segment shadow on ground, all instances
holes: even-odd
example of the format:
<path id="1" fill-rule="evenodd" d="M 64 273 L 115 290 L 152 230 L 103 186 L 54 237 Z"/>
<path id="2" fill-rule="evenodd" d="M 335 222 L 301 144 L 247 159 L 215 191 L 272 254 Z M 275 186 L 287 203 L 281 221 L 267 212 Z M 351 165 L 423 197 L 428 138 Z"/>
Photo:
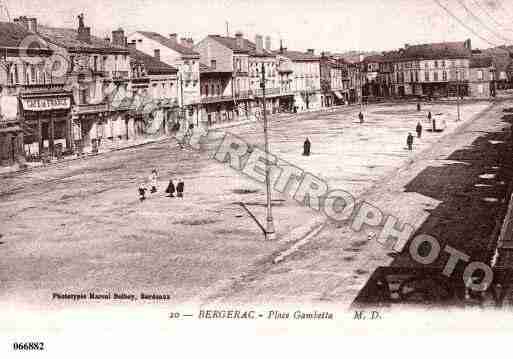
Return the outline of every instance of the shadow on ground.
<path id="1" fill-rule="evenodd" d="M 458 162 L 440 166 L 430 166 L 424 170 L 405 187 L 406 192 L 415 192 L 442 202 L 437 207 L 429 211 L 430 215 L 414 235 L 427 234 L 436 237 L 441 247 L 440 256 L 432 263 L 428 265 L 419 264 L 409 254 L 409 242 L 402 253 L 391 253 L 394 259 L 390 266 L 377 268 L 352 304 L 356 306 L 388 306 L 396 303 L 417 305 L 454 306 L 464 305 L 473 295 L 466 290 L 462 275 L 465 265 L 461 261 L 449 279 L 441 274 L 449 258 L 449 254 L 443 250 L 448 245 L 470 256 L 469 262 L 478 261 L 490 264 L 495 253 L 498 231 L 504 217 L 510 190 L 508 186 L 513 176 L 512 145 L 513 138 L 509 127 L 501 131 L 489 133 L 485 132 L 468 147 L 453 152 L 447 160 Z M 430 244 L 419 247 L 419 255 L 427 255 L 430 250 Z M 509 124 L 513 123 L 513 115 L 506 115 L 501 119 Z"/>

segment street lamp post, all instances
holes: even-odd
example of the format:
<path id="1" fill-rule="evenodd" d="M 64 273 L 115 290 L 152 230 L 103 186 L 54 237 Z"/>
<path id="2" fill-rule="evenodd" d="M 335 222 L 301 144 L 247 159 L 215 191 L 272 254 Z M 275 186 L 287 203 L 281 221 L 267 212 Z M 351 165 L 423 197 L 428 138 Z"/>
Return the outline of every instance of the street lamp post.
<path id="1" fill-rule="evenodd" d="M 265 239 L 270 240 L 274 239 L 274 234 L 275 232 L 272 212 L 271 193 L 270 176 L 269 153 L 268 126 L 266 108 L 265 85 L 266 87 L 265 78 L 265 67 L 263 62 L 262 64 L 262 79 L 260 84 L 262 91 L 263 111 L 264 133 L 266 161 L 265 168 L 266 179 L 267 201 L 267 216 L 265 232 Z"/>
<path id="2" fill-rule="evenodd" d="M 455 121 L 460 121 L 460 101 L 459 103 L 460 97 L 460 72 L 458 71 L 456 72 L 457 78 L 457 120 Z"/>

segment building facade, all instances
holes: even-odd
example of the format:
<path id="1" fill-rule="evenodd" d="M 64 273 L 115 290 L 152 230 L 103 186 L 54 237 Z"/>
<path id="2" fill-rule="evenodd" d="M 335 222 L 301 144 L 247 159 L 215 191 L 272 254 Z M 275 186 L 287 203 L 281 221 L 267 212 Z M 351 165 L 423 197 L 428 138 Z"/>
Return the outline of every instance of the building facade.
<path id="1" fill-rule="evenodd" d="M 131 34 L 127 37 L 129 43 L 135 43 L 136 49 L 156 58 L 156 59 L 165 63 L 178 69 L 179 101 L 180 106 L 183 110 L 185 125 L 194 124 L 199 124 L 201 113 L 200 70 L 200 54 L 194 50 L 194 41 L 190 38 L 182 38 L 179 42 L 177 33 L 170 34 L 168 38 L 155 32 L 143 31 L 138 31 Z"/>
<path id="2" fill-rule="evenodd" d="M 129 43 L 128 45 L 130 60 L 130 81 L 128 90 L 129 94 L 130 105 L 129 128 L 130 130 L 129 137 L 132 138 L 160 135 L 170 135 L 175 129 L 180 117 L 178 74 L 178 69 L 164 63 L 151 56 L 135 49 L 135 43 Z"/>
<path id="3" fill-rule="evenodd" d="M 495 86 L 495 77 L 496 77 L 494 64 L 492 58 L 485 56 L 474 56 L 470 59 L 469 70 L 469 96 L 476 98 L 487 98 L 494 97 L 496 92 Z"/>
<path id="4" fill-rule="evenodd" d="M 57 152 L 61 153 L 67 150 L 71 150 L 71 93 L 66 88 L 66 82 L 61 78 L 54 77 L 49 65 L 53 52 L 51 48 L 37 36 L 37 22 L 35 18 L 20 17 L 13 23 L 0 23 L 0 50 L 2 54 L 0 61 L 0 85 L 2 89 L 0 95 L 0 160 L 5 166 L 28 159 L 38 160 L 44 156 L 52 156 Z"/>

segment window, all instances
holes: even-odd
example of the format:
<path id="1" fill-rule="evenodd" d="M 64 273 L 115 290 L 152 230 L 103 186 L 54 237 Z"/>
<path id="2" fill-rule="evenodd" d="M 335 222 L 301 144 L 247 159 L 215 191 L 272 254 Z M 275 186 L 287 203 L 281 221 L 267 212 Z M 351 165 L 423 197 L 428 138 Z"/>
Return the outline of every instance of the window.
<path id="1" fill-rule="evenodd" d="M 477 79 L 479 80 L 483 80 L 483 72 L 482 70 L 478 70 L 477 73 Z"/>
<path id="2" fill-rule="evenodd" d="M 438 81 L 438 72 L 435 71 L 434 74 L 434 80 L 435 82 Z"/>
<path id="3" fill-rule="evenodd" d="M 429 72 L 425 71 L 425 81 L 428 82 L 430 81 Z"/>
<path id="4" fill-rule="evenodd" d="M 18 66 L 16 64 L 14 67 L 14 71 L 15 83 L 18 84 L 19 82 Z"/>
<path id="5" fill-rule="evenodd" d="M 484 92 L 484 88 L 483 84 L 479 84 L 478 87 L 478 92 L 479 94 L 483 94 Z"/>
<path id="6" fill-rule="evenodd" d="M 30 67 L 30 71 L 31 81 L 29 82 L 33 83 L 37 82 L 36 75 L 36 69 L 34 65 L 31 65 Z"/>
<path id="7" fill-rule="evenodd" d="M 97 56 L 94 56 L 93 61 L 93 68 L 96 73 L 97 70 L 97 60 L 98 60 Z"/>
<path id="8" fill-rule="evenodd" d="M 445 71 L 443 71 L 442 75 L 443 81 L 446 81 L 447 79 L 447 72 Z"/>
<path id="9" fill-rule="evenodd" d="M 445 68 L 445 60 L 441 60 L 443 61 L 441 63 L 443 68 Z"/>
<path id="10" fill-rule="evenodd" d="M 75 58 L 74 56 L 70 56 L 69 60 L 70 62 L 70 72 L 73 72 L 74 70 L 74 66 Z"/>
<path id="11" fill-rule="evenodd" d="M 211 60 L 211 67 L 214 69 L 216 69 L 216 60 Z"/>
<path id="12" fill-rule="evenodd" d="M 438 68 L 438 61 L 435 60 L 434 63 L 434 67 L 437 68 Z"/>

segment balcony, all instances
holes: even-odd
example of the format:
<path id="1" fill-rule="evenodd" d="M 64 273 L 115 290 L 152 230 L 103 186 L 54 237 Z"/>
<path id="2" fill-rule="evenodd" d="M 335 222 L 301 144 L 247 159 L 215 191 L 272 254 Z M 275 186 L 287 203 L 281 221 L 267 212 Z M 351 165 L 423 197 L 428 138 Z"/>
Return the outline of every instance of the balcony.
<path id="1" fill-rule="evenodd" d="M 93 76 L 101 77 L 106 78 L 108 77 L 108 71 L 99 69 L 94 69 L 91 71 Z"/>
<path id="2" fill-rule="evenodd" d="M 235 93 L 234 97 L 237 99 L 242 99 L 247 98 L 245 99 L 253 98 L 254 94 L 255 93 L 251 90 L 247 91 L 239 91 Z"/>
<path id="3" fill-rule="evenodd" d="M 107 103 L 103 103 L 99 104 L 84 104 L 74 105 L 72 109 L 72 114 L 77 115 L 82 115 L 91 114 L 110 111 L 109 110 L 109 104 Z"/>
<path id="4" fill-rule="evenodd" d="M 215 96 L 208 96 L 202 95 L 201 99 L 201 103 L 206 104 L 214 103 L 218 102 L 222 102 L 233 101 L 234 99 L 234 97 L 229 95 Z"/>
<path id="5" fill-rule="evenodd" d="M 128 81 L 129 79 L 129 71 L 112 71 L 111 73 L 111 77 L 112 81 L 118 82 L 119 81 Z"/>
<path id="6" fill-rule="evenodd" d="M 265 95 L 270 97 L 277 96 L 281 95 L 281 89 L 279 88 L 266 88 L 265 93 Z M 258 97 L 262 97 L 263 95 L 263 90 L 261 89 L 259 89 L 255 91 L 255 96 Z"/>
<path id="7" fill-rule="evenodd" d="M 182 73 L 182 80 L 187 82 L 194 81 L 199 81 L 199 73 L 189 71 Z"/>
<path id="8" fill-rule="evenodd" d="M 41 92 L 48 92 L 63 91 L 65 86 L 65 81 L 60 81 L 60 79 L 56 79 L 55 82 L 40 84 L 42 83 L 32 84 L 9 84 L 4 86 L 4 94 L 11 95 L 16 95 L 20 93 Z"/>

